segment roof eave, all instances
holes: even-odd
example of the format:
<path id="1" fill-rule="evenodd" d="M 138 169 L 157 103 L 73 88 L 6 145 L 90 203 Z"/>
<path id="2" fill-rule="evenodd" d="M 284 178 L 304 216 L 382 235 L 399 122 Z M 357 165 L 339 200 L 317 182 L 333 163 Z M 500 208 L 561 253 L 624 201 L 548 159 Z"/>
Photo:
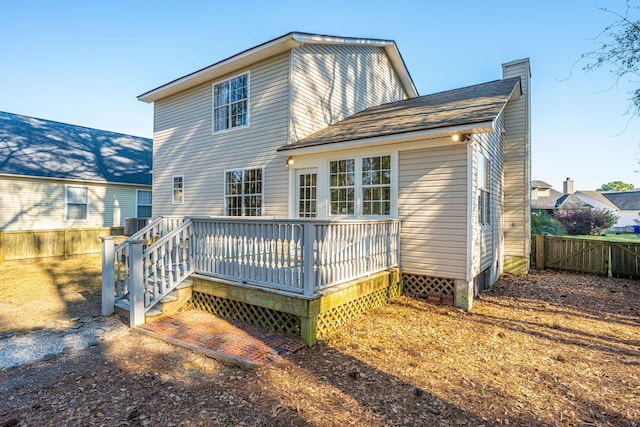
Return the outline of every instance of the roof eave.
<path id="1" fill-rule="evenodd" d="M 395 43 L 391 40 L 360 38 L 352 38 L 329 36 L 296 32 L 293 32 L 249 49 L 209 66 L 184 76 L 138 96 L 137 99 L 144 102 L 150 103 L 238 70 L 248 67 L 257 62 L 274 56 L 305 44 L 321 44 L 368 45 L 382 47 L 390 59 L 403 86 L 409 97 L 414 97 L 418 95 L 417 90 Z"/>
<path id="2" fill-rule="evenodd" d="M 444 137 L 448 137 L 456 133 L 485 133 L 495 131 L 495 121 L 486 121 L 483 122 L 454 126 L 388 135 L 330 143 L 305 146 L 301 147 L 287 146 L 280 147 L 277 151 L 281 156 L 302 155 L 314 153 L 327 152 L 367 146 L 368 147 L 409 142 L 421 139 L 434 139 Z"/>

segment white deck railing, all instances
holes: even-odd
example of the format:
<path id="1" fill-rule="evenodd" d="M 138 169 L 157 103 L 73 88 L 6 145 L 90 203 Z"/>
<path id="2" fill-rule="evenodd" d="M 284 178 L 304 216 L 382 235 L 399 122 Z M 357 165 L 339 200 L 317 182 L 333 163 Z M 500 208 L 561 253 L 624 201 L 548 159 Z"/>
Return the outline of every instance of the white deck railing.
<path id="1" fill-rule="evenodd" d="M 240 286 L 256 286 L 309 297 L 324 289 L 399 265 L 400 220 L 327 221 L 323 220 L 280 220 L 253 218 L 222 218 L 194 217 L 187 220 L 180 219 L 163 226 L 155 222 L 113 250 L 113 240 L 105 239 L 103 245 L 103 285 L 111 283 L 116 296 L 128 295 L 130 306 L 143 304 L 142 313 L 165 296 L 192 273 L 229 280 Z M 109 258 L 115 267 L 115 277 L 108 277 Z M 131 318 L 131 325 L 139 324 L 139 314 Z M 110 302 L 103 301 L 103 314 Z"/>

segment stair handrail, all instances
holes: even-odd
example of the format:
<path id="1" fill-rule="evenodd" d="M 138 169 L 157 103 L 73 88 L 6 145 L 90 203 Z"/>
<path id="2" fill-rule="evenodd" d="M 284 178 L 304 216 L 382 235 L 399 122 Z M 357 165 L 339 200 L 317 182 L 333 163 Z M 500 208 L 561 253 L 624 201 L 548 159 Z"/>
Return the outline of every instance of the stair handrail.
<path id="1" fill-rule="evenodd" d="M 145 289 L 144 307 L 145 313 L 171 292 L 194 272 L 194 264 L 192 258 L 192 251 L 190 240 L 193 234 L 193 223 L 190 218 L 185 220 L 182 224 L 165 235 L 143 250 L 142 256 L 143 266 L 143 285 Z M 179 236 L 176 246 L 174 239 Z"/>

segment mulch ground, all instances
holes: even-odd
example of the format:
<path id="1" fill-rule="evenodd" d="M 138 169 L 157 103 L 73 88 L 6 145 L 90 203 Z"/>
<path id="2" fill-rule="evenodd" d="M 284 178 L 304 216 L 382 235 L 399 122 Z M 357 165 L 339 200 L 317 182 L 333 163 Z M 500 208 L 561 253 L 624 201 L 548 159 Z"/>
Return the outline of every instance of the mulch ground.
<path id="1" fill-rule="evenodd" d="M 536 270 L 526 277 L 505 277 L 481 297 L 470 314 L 451 307 L 429 305 L 426 301 L 402 297 L 343 327 L 313 347 L 287 356 L 277 363 L 257 370 L 241 370 L 137 333 L 80 352 L 68 354 L 54 360 L 0 372 L 0 426 L 54 425 L 159 426 L 347 425 L 370 426 L 400 425 L 415 426 L 485 425 L 640 426 L 640 282 Z"/>

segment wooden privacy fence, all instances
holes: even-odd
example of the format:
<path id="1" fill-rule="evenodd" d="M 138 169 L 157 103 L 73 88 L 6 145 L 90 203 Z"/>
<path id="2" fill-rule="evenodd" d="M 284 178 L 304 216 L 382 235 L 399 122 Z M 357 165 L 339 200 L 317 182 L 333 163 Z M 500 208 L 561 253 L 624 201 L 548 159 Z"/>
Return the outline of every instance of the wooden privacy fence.
<path id="1" fill-rule="evenodd" d="M 43 230 L 12 231 L 0 232 L 0 264 L 7 262 L 27 262 L 50 259 L 65 259 L 74 256 L 101 252 L 101 236 L 110 235 L 122 235 L 124 231 L 123 227 L 101 227 L 99 228 L 90 228 Z"/>
<path id="2" fill-rule="evenodd" d="M 539 269 L 551 268 L 606 276 L 610 273 L 614 277 L 639 279 L 640 275 L 640 243 L 628 242 L 613 242 L 609 241 L 536 235 L 532 242 L 532 265 Z"/>

